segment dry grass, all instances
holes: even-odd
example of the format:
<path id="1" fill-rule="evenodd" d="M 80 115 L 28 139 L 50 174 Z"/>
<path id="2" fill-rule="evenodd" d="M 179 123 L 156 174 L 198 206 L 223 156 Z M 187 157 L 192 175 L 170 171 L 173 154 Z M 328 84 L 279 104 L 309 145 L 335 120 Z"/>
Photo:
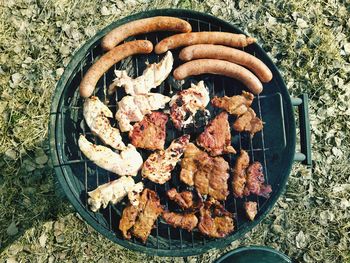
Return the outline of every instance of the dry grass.
<path id="1" fill-rule="evenodd" d="M 350 5 L 345 1 L 336 0 L 328 1 L 270 1 L 253 4 L 249 1 L 225 1 L 211 0 L 205 1 L 175 0 L 155 1 L 150 5 L 141 0 L 125 1 L 54 1 L 8 0 L 0 2 L 0 119 L 0 164 L 2 172 L 0 176 L 0 240 L 1 262 L 33 262 L 110 262 L 114 261 L 133 262 L 143 261 L 164 262 L 180 262 L 184 259 L 169 259 L 150 257 L 124 249 L 105 239 L 80 220 L 66 201 L 57 193 L 52 171 L 47 161 L 47 128 L 51 95 L 60 76 L 75 50 L 93 34 L 112 21 L 132 13 L 156 7 L 175 7 L 189 8 L 210 13 L 230 21 L 258 39 L 280 68 L 291 94 L 296 95 L 306 91 L 310 96 L 310 113 L 315 166 L 312 174 L 300 164 L 295 166 L 284 194 L 270 215 L 250 233 L 223 251 L 214 250 L 200 256 L 188 258 L 189 262 L 209 262 L 228 250 L 238 246 L 250 244 L 272 246 L 300 262 L 350 262 L 350 223 L 350 167 L 349 163 L 350 125 L 350 87 L 349 80 L 350 64 L 349 36 L 350 26 Z"/>

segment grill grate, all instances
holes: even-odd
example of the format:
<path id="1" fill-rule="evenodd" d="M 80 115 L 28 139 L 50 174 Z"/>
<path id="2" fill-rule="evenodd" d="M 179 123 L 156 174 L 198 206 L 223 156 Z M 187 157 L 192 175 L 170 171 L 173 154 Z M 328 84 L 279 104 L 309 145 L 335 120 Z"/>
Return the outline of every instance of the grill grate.
<path id="1" fill-rule="evenodd" d="M 60 153 L 60 166 L 66 166 L 74 175 L 71 185 L 75 192 L 76 196 L 88 210 L 87 200 L 88 192 L 96 188 L 97 186 L 117 178 L 115 175 L 101 169 L 94 164 L 81 153 L 77 145 L 77 141 L 80 133 L 84 134 L 88 139 L 97 144 L 103 144 L 100 140 L 90 132 L 83 119 L 82 108 L 83 99 L 79 96 L 78 87 L 81 80 L 86 71 L 101 54 L 101 46 L 95 45 L 81 62 L 79 69 L 73 77 L 60 103 L 61 111 L 56 113 L 59 115 L 58 121 L 65 138 L 57 142 Z M 237 149 L 247 149 L 252 162 L 256 160 L 262 163 L 266 182 L 269 182 L 267 153 L 271 154 L 286 146 L 286 138 L 284 126 L 283 105 L 281 94 L 277 92 L 262 95 L 257 96 L 252 106 L 260 118 L 267 123 L 273 121 L 279 124 L 278 135 L 272 138 L 264 136 L 271 134 L 264 130 L 270 125 L 265 125 L 264 129 L 252 139 L 246 134 L 237 133 L 233 131 L 232 136 L 233 146 Z M 202 236 L 197 230 L 189 233 L 180 229 L 174 229 L 158 218 L 155 228 L 144 246 L 159 249 L 179 249 L 194 248 L 216 240 Z M 126 69 L 136 77 L 143 71 L 146 62 L 152 63 L 159 62 L 160 56 L 153 54 L 148 55 L 139 55 L 123 61 L 103 75 L 97 86 L 94 95 L 98 96 L 102 101 L 109 102 L 109 107 L 114 114 L 116 110 L 115 97 L 108 97 L 106 91 L 108 85 L 113 81 L 113 69 Z M 193 81 L 197 82 L 203 78 L 209 90 L 211 96 L 238 95 L 244 87 L 237 81 L 223 77 L 204 75 L 200 77 L 192 77 L 185 83 L 186 87 Z M 99 213 L 88 212 L 92 219 L 121 240 L 121 235 L 118 230 L 118 224 L 122 211 L 126 204 L 126 200 L 116 205 L 110 205 Z M 254 196 L 245 197 L 243 200 L 234 198 L 230 195 L 223 205 L 234 214 L 237 231 L 250 224 L 244 216 L 243 201 L 252 200 L 258 203 L 258 218 L 260 214 L 260 209 L 266 205 L 267 199 Z M 176 167 L 172 180 L 161 186 L 146 181 L 146 186 L 157 191 L 161 198 L 163 205 L 167 208 L 174 209 L 173 205 L 164 197 L 166 191 L 175 186 L 177 190 L 181 190 L 178 177 L 179 167 Z M 202 20 L 183 17 L 192 25 L 194 31 L 233 31 Z M 172 97 L 179 89 L 173 82 L 167 81 L 151 92 L 159 92 Z M 156 44 L 158 40 L 171 34 L 164 32 L 158 32 L 135 37 L 137 39 L 147 39 Z M 184 133 L 167 129 L 167 135 L 166 148 L 173 139 Z M 237 157 L 230 155 L 225 157 L 232 168 Z M 179 50 L 173 50 L 175 69 L 180 63 L 177 58 Z M 119 100 L 126 94 L 119 88 L 115 96 Z M 209 107 L 212 117 L 218 114 L 219 110 Z M 244 50 L 256 56 L 254 48 L 249 47 Z M 274 77 L 273 83 L 264 85 L 265 89 L 270 85 L 279 86 Z M 145 160 L 150 153 L 146 151 L 140 151 Z M 139 241 L 133 238 L 131 242 L 142 245 Z M 124 141 L 128 141 L 127 136 L 123 136 Z M 232 180 L 232 175 L 230 174 L 229 185 Z M 136 180 L 142 179 L 139 174 Z M 274 109 L 271 104 L 276 105 Z M 112 120 L 114 126 L 117 124 Z"/>

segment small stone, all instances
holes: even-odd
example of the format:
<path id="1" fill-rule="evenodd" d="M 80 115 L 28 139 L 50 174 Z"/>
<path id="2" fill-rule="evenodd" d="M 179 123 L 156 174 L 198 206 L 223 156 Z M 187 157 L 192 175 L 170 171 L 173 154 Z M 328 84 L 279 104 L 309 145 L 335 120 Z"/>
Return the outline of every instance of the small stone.
<path id="1" fill-rule="evenodd" d="M 40 246 L 44 248 L 46 244 L 47 238 L 48 238 L 46 234 L 47 233 L 43 233 L 39 238 L 39 242 Z"/>
<path id="2" fill-rule="evenodd" d="M 297 26 L 300 28 L 307 28 L 308 26 L 307 22 L 304 20 L 300 18 L 298 18 L 296 22 Z"/>
<path id="3" fill-rule="evenodd" d="M 23 74 L 18 73 L 14 73 L 11 77 L 11 79 L 13 83 L 14 86 L 17 86 L 21 81 L 23 76 L 21 75 Z"/>
<path id="4" fill-rule="evenodd" d="M 107 7 L 105 6 L 104 5 L 101 9 L 101 14 L 104 16 L 110 15 L 110 13 Z"/>
<path id="5" fill-rule="evenodd" d="M 344 46 L 344 50 L 346 54 L 346 55 L 350 55 L 350 43 L 345 43 Z"/>

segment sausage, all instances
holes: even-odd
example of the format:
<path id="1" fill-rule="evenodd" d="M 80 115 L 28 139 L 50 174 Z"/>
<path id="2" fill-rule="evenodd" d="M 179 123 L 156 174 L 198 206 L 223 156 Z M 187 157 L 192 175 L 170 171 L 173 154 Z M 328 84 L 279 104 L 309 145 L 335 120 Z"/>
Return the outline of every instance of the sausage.
<path id="1" fill-rule="evenodd" d="M 89 68 L 87 72 L 84 76 L 80 84 L 80 95 L 86 98 L 91 96 L 93 92 L 98 81 L 105 72 L 115 64 L 127 57 L 136 54 L 147 54 L 153 51 L 153 45 L 150 41 L 146 40 L 137 40 L 135 41 L 131 41 L 116 47 L 106 53 L 100 58 Z"/>
<path id="2" fill-rule="evenodd" d="M 191 32 L 192 28 L 190 24 L 186 21 L 178 18 L 165 16 L 157 16 L 155 17 L 147 18 L 134 21 L 127 23 L 116 28 L 109 32 L 102 40 L 101 45 L 103 49 L 107 50 L 111 49 L 127 38 L 135 35 L 157 31 L 164 31 L 187 32 Z"/>
<path id="3" fill-rule="evenodd" d="M 195 59 L 200 59 L 204 58 L 211 59 L 217 59 L 224 60 L 238 64 L 246 67 L 256 74 L 256 75 L 262 82 L 266 83 L 272 80 L 272 73 L 268 67 L 259 59 L 252 55 L 246 52 L 237 49 L 224 46 L 220 45 L 204 44 L 199 44 L 197 45 L 189 46 L 182 49 L 179 55 L 180 60 L 189 61 Z"/>
<path id="4" fill-rule="evenodd" d="M 222 60 L 210 59 L 199 59 L 187 62 L 183 64 L 174 70 L 173 74 L 175 79 L 180 80 L 192 75 L 198 75 L 206 73 L 221 75 L 237 79 L 243 83 L 252 93 L 257 94 L 261 93 L 263 89 L 262 83 L 260 81 L 254 74 L 245 68 L 236 64 Z"/>
<path id="5" fill-rule="evenodd" d="M 164 53 L 170 49 L 173 49 L 178 47 L 199 44 L 221 44 L 226 46 L 239 47 L 244 47 L 256 41 L 256 38 L 248 37 L 242 34 L 237 34 L 225 32 L 206 32 L 199 32 L 183 33 L 174 35 L 166 38 L 159 42 L 155 47 L 155 52 L 158 54 Z"/>

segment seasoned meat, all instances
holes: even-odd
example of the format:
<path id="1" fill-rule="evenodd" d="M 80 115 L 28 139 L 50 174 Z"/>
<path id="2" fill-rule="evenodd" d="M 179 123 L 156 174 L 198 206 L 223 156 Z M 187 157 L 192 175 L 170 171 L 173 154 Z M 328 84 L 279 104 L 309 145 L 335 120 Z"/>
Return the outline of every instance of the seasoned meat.
<path id="1" fill-rule="evenodd" d="M 249 92 L 244 91 L 243 90 L 242 95 L 238 95 L 230 97 L 225 96 L 223 97 L 214 97 L 211 101 L 212 104 L 216 107 L 226 110 L 230 114 L 239 116 L 245 113 L 251 105 L 255 96 L 253 94 Z"/>
<path id="2" fill-rule="evenodd" d="M 106 144 L 116 149 L 121 150 L 125 149 L 125 145 L 122 140 L 119 130 L 116 128 L 112 127 L 108 119 L 114 117 L 110 109 L 97 98 L 99 97 L 91 96 L 91 98 L 87 98 L 84 103 L 83 108 L 83 112 L 84 118 L 92 133 L 96 135 Z"/>
<path id="3" fill-rule="evenodd" d="M 245 113 L 237 118 L 233 125 L 233 129 L 239 132 L 243 132 L 244 131 L 248 132 L 252 135 L 262 130 L 263 126 L 263 122 L 257 117 L 253 109 L 249 108 Z"/>
<path id="4" fill-rule="evenodd" d="M 182 155 L 186 147 L 189 142 L 190 136 L 188 135 L 184 135 L 174 140 L 173 140 L 169 147 L 165 151 L 161 150 L 150 155 L 144 163 L 142 170 L 142 176 L 154 182 L 159 184 L 163 184 L 168 181 L 171 177 L 171 172 L 175 167 L 177 163 Z"/>
<path id="5" fill-rule="evenodd" d="M 242 150 L 239 156 L 236 161 L 233 171 L 233 178 L 232 185 L 233 193 L 236 198 L 242 198 L 246 182 L 246 168 L 248 167 L 249 163 L 249 156 L 246 151 Z"/>
<path id="6" fill-rule="evenodd" d="M 249 201 L 244 203 L 244 208 L 246 212 L 247 217 L 252 221 L 253 221 L 257 213 L 257 203 L 255 202 Z"/>
<path id="7" fill-rule="evenodd" d="M 80 135 L 78 142 L 79 147 L 83 154 L 97 165 L 102 168 L 106 170 L 117 174 L 121 176 L 127 175 L 136 176 L 137 172 L 141 168 L 143 161 L 142 157 L 140 154 L 132 144 L 130 144 L 122 151 L 119 154 L 113 151 L 109 148 L 104 146 L 98 145 L 93 144 L 86 139 L 84 135 Z"/>
<path id="8" fill-rule="evenodd" d="M 229 177 L 228 171 L 229 167 L 228 163 L 221 157 L 213 157 L 209 156 L 206 152 L 199 150 L 194 144 L 190 143 L 185 150 L 184 157 L 181 163 L 181 167 L 180 180 L 188 185 L 192 186 L 194 185 L 198 192 L 202 195 L 209 195 L 218 200 L 225 200 L 228 194 L 229 194 L 227 181 Z"/>
<path id="9" fill-rule="evenodd" d="M 132 96 L 126 96 L 121 99 L 118 103 L 118 109 L 116 113 L 115 117 L 118 122 L 119 127 L 122 132 L 130 131 L 132 128 L 131 122 L 137 122 L 142 120 L 145 115 L 150 113 L 154 110 L 163 109 L 170 100 L 170 98 L 161 94 L 157 93 L 148 93 L 146 94 L 140 94 Z"/>
<path id="10" fill-rule="evenodd" d="M 194 213 L 185 213 L 183 214 L 166 211 L 165 210 L 162 214 L 163 219 L 169 224 L 176 228 L 180 228 L 185 229 L 190 232 L 191 231 L 196 227 L 198 223 L 198 219 Z"/>
<path id="11" fill-rule="evenodd" d="M 153 112 L 145 116 L 141 122 L 134 124 L 133 128 L 129 133 L 129 137 L 133 145 L 138 148 L 142 148 L 152 150 L 163 150 L 166 136 L 166 124 L 168 120 L 168 116 L 161 112 Z"/>
<path id="12" fill-rule="evenodd" d="M 122 217 L 119 224 L 119 229 L 122 231 L 124 238 L 128 239 L 132 238 L 130 234 L 142 240 L 144 244 L 150 234 L 156 220 L 163 210 L 158 195 L 153 191 L 145 188 L 141 195 L 138 207 L 129 204 L 123 211 Z"/>
<path id="13" fill-rule="evenodd" d="M 228 115 L 226 112 L 222 112 L 213 119 L 206 127 L 203 133 L 201 133 L 197 139 L 197 144 L 202 147 L 213 156 L 220 155 L 224 153 L 236 153 L 235 149 L 231 145 L 231 135 L 230 128 L 228 120 Z"/>
<path id="14" fill-rule="evenodd" d="M 205 86 L 203 81 L 201 81 L 196 85 L 192 83 L 190 88 L 181 91 L 174 95 L 169 103 L 171 114 L 171 118 L 173 122 L 175 127 L 178 129 L 185 127 L 189 124 L 193 122 L 193 118 L 198 110 L 204 110 L 208 103 L 210 99 L 208 90 Z"/>
<path id="15" fill-rule="evenodd" d="M 130 202 L 134 205 L 138 204 L 137 195 L 143 190 L 143 183 L 141 182 L 135 184 L 133 178 L 125 176 L 118 179 L 104 184 L 97 187 L 95 190 L 88 192 L 89 197 L 88 199 L 88 203 L 91 207 L 91 211 L 95 212 L 101 208 L 106 208 L 109 203 L 115 204 L 122 200 L 126 195 L 130 195 L 128 196 L 133 198 L 129 198 Z M 131 195 L 134 191 L 135 193 L 132 197 Z"/>
<path id="16" fill-rule="evenodd" d="M 265 180 L 264 179 L 263 168 L 260 162 L 253 162 L 247 169 L 246 184 L 244 190 L 244 195 L 248 196 L 250 194 L 254 194 L 268 198 L 270 193 L 272 192 L 271 186 L 269 185 L 264 184 Z"/>
<path id="17" fill-rule="evenodd" d="M 202 204 L 202 199 L 200 195 L 198 195 L 196 199 L 193 194 L 193 193 L 189 191 L 177 192 L 178 191 L 174 188 L 171 189 L 167 191 L 167 195 L 169 198 L 171 200 L 177 203 L 183 210 L 190 209 L 194 209 L 199 208 Z"/>
<path id="18" fill-rule="evenodd" d="M 234 223 L 233 221 L 232 214 L 225 210 L 223 206 L 217 201 L 213 200 L 210 200 L 205 202 L 204 206 L 200 210 L 200 221 L 198 225 L 199 231 L 205 235 L 215 238 L 222 238 L 226 236 L 233 231 L 234 227 Z"/>
<path id="19" fill-rule="evenodd" d="M 169 50 L 159 63 L 154 63 L 147 66 L 142 75 L 134 79 L 128 76 L 127 71 L 123 70 L 122 71 L 118 70 L 114 71 L 116 78 L 110 86 L 108 92 L 110 95 L 114 92 L 117 87 L 124 87 L 126 93 L 131 95 L 140 94 L 144 94 L 148 93 L 152 88 L 156 88 L 158 86 L 167 78 L 171 71 L 173 66 L 173 58 L 172 54 Z"/>

